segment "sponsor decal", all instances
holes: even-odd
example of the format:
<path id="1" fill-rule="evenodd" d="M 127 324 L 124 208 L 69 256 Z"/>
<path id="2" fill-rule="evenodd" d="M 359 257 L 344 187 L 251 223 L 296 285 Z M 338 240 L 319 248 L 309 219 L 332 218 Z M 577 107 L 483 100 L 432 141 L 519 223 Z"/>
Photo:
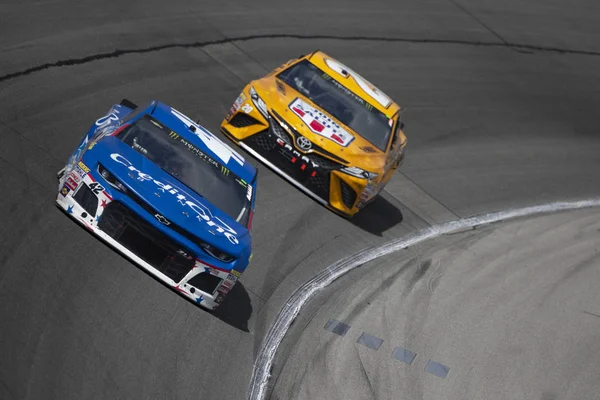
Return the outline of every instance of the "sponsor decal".
<path id="1" fill-rule="evenodd" d="M 88 150 L 94 149 L 93 148 L 96 144 L 97 142 L 96 141 L 92 141 L 88 148 Z"/>
<path id="2" fill-rule="evenodd" d="M 247 185 L 247 200 L 251 201 L 252 197 L 253 190 L 251 185 Z"/>
<path id="3" fill-rule="evenodd" d="M 231 289 L 233 286 L 235 282 L 229 281 L 230 280 L 225 280 L 222 282 L 222 286 L 223 286 L 231 290 Z"/>
<path id="4" fill-rule="evenodd" d="M 230 290 L 230 288 L 226 287 L 222 285 L 221 285 L 218 290 L 218 292 L 223 294 L 223 295 L 227 294 Z"/>
<path id="5" fill-rule="evenodd" d="M 71 179 L 78 184 L 80 183 L 82 178 L 78 172 L 74 171 L 73 171 L 69 174 L 69 178 Z"/>
<path id="6" fill-rule="evenodd" d="M 316 170 L 320 166 L 304 155 L 295 150 L 292 146 L 286 143 L 278 137 L 276 140 L 279 145 L 285 149 L 292 153 L 290 160 L 290 162 L 295 163 L 299 160 L 300 169 L 304 171 L 308 165 L 309 166 Z M 313 171 L 311 176 L 316 176 L 316 171 Z"/>
<path id="7" fill-rule="evenodd" d="M 150 182 L 155 185 L 158 190 L 163 193 L 167 193 L 174 197 L 179 205 L 185 208 L 186 211 L 191 211 L 196 217 L 198 221 L 207 225 L 219 234 L 226 237 L 232 244 L 238 244 L 237 232 L 230 227 L 224 222 L 217 217 L 213 216 L 211 211 L 206 206 L 189 199 L 178 189 L 170 185 L 155 179 L 151 176 L 139 170 L 127 159 L 123 156 L 117 153 L 112 153 L 110 156 L 112 160 L 127 167 L 127 169 L 137 174 L 136 179 L 141 182 Z"/>
<path id="8" fill-rule="evenodd" d="M 312 132 L 331 140 L 344 147 L 348 146 L 353 141 L 354 137 L 328 116 L 321 111 L 313 107 L 306 102 L 299 98 L 297 98 L 288 106 L 305 124 Z"/>
<path id="9" fill-rule="evenodd" d="M 79 161 L 78 164 L 79 168 L 86 174 L 90 172 L 90 169 L 81 161 Z"/>
<path id="10" fill-rule="evenodd" d="M 172 114 L 187 126 L 196 128 L 195 130 L 190 132 L 198 137 L 211 152 L 220 159 L 224 164 L 228 164 L 232 159 L 243 166 L 245 162 L 244 158 L 204 128 L 197 124 L 186 116 L 175 109 L 171 109 Z"/>
<path id="11" fill-rule="evenodd" d="M 243 92 L 242 91 L 234 103 L 232 107 L 234 107 L 236 111 L 241 107 L 241 105 L 247 101 L 247 98 Z"/>
<path id="12" fill-rule="evenodd" d="M 70 177 L 68 177 L 65 182 L 65 185 L 69 187 L 69 189 L 74 190 L 78 187 L 78 184 Z"/>
<path id="13" fill-rule="evenodd" d="M 237 277 L 234 275 L 230 273 L 230 275 L 229 273 L 226 279 L 229 281 L 235 282 L 237 281 Z"/>
<path id="14" fill-rule="evenodd" d="M 216 299 L 215 298 L 215 303 L 219 304 L 220 303 L 224 300 L 224 295 L 220 293 L 219 293 Z"/>
<path id="15" fill-rule="evenodd" d="M 61 188 L 60 193 L 63 197 L 67 196 L 70 191 L 69 187 L 66 184 Z"/>
<path id="16" fill-rule="evenodd" d="M 232 270 L 231 269 L 230 274 L 233 275 L 238 278 L 240 277 L 242 273 L 236 270 Z"/>
<path id="17" fill-rule="evenodd" d="M 178 140 L 182 144 L 192 153 L 205 162 L 212 165 L 218 169 L 225 175 L 229 175 L 229 170 L 225 167 L 221 165 L 188 141 L 175 132 L 171 131 L 169 134 L 169 137 L 174 140 Z"/>
<path id="18" fill-rule="evenodd" d="M 79 166 L 77 164 L 73 170 L 74 173 L 79 176 L 80 179 L 82 179 L 87 175 L 83 169 Z"/>

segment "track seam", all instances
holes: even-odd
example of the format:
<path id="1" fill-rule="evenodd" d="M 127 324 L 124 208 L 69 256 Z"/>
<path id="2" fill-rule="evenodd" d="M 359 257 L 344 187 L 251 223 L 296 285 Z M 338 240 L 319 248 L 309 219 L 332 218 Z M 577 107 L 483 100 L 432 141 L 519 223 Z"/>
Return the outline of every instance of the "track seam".
<path id="1" fill-rule="evenodd" d="M 277 350 L 289 328 L 305 304 L 326 287 L 343 275 L 365 264 L 378 258 L 444 235 L 464 231 L 466 227 L 474 229 L 479 226 L 518 218 L 600 206 L 600 197 L 578 201 L 549 203 L 540 205 L 485 214 L 457 220 L 429 227 L 379 246 L 368 248 L 338 261 L 330 265 L 314 277 L 296 289 L 288 299 L 272 323 L 261 345 L 255 361 L 248 392 L 247 400 L 261 400 L 265 399 L 274 358 Z"/>
<path id="2" fill-rule="evenodd" d="M 71 58 L 43 64 L 0 76 L 0 82 L 6 81 L 53 68 L 86 64 L 91 62 L 135 54 L 146 54 L 174 48 L 201 48 L 206 46 L 262 39 L 280 39 L 284 38 L 317 40 L 317 39 L 349 41 L 393 42 L 400 43 L 427 44 L 450 44 L 474 46 L 508 48 L 518 50 L 530 50 L 550 53 L 600 56 L 600 52 L 596 51 L 578 50 L 504 42 L 491 42 L 445 39 L 423 39 L 407 38 L 327 35 L 274 34 L 263 34 L 226 38 L 203 42 L 173 43 L 149 47 L 128 49 L 117 49 L 111 52 L 99 53 L 78 58 Z"/>

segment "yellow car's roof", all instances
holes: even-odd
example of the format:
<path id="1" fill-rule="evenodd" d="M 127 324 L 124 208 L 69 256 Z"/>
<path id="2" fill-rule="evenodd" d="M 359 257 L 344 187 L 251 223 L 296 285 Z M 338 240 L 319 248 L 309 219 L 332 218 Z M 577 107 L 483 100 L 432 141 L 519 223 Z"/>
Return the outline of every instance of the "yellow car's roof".
<path id="1" fill-rule="evenodd" d="M 378 110 L 390 118 L 396 114 L 400 108 L 395 102 L 376 87 L 360 75 L 332 57 L 321 51 L 317 51 L 304 57 L 316 66 L 333 77 L 348 89 L 376 108 Z"/>

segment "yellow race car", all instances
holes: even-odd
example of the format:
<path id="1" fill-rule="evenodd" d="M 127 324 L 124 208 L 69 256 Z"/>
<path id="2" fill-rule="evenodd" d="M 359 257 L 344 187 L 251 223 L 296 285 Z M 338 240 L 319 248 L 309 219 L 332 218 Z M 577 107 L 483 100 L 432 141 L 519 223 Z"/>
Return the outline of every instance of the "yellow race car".
<path id="1" fill-rule="evenodd" d="M 220 127 L 226 136 L 304 192 L 326 207 L 346 217 L 351 217 L 371 201 L 384 187 L 403 160 L 406 141 L 400 116 L 400 107 L 382 92 L 351 69 L 319 50 L 289 61 L 262 78 L 249 83 L 236 100 Z"/>

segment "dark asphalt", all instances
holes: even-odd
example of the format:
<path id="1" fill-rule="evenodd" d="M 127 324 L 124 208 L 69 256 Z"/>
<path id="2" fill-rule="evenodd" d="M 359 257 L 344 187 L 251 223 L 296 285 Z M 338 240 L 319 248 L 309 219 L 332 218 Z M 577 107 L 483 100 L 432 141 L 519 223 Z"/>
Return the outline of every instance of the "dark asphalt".
<path id="1" fill-rule="evenodd" d="M 544 1 L 485 3 L 470 1 L 312 1 L 292 5 L 277 1 L 253 2 L 172 1 L 166 4 L 153 0 L 140 3 L 55 1 L 32 4 L 12 1 L 3 4 L 0 16 L 0 184 L 3 194 L 0 202 L 0 398 L 30 399 L 111 398 L 244 398 L 255 354 L 268 324 L 292 290 L 327 265 L 344 256 L 428 225 L 427 210 L 408 208 L 406 204 L 435 204 L 451 215 L 459 216 L 551 201 L 599 195 L 600 140 L 596 111 L 600 105 L 600 6 L 591 0 L 566 4 Z M 205 312 L 168 289 L 81 229 L 54 206 L 56 171 L 61 168 L 90 124 L 123 96 L 140 103 L 155 97 L 183 111 L 216 133 L 221 120 L 246 81 L 289 59 L 318 47 L 359 71 L 406 108 L 407 162 L 380 199 L 351 222 L 336 217 L 267 170 L 261 167 L 254 230 L 254 260 L 225 304 L 215 315 Z M 401 182 L 412 181 L 414 190 L 407 192 Z"/>

